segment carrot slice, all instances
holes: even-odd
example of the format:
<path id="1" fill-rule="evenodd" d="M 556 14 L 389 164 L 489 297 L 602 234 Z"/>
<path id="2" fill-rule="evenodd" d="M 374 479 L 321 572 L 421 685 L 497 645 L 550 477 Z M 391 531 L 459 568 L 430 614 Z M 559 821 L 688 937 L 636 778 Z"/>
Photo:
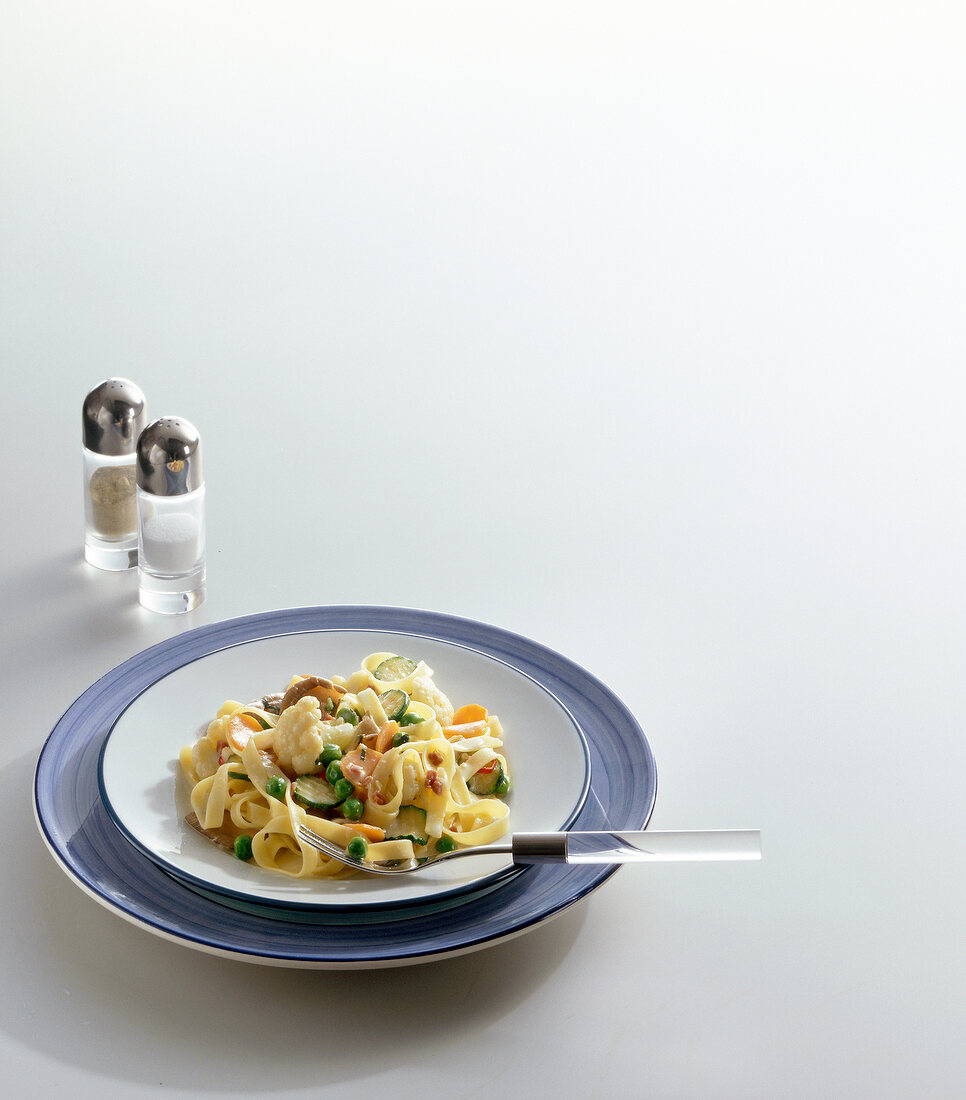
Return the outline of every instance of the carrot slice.
<path id="1" fill-rule="evenodd" d="M 354 784 L 354 797 L 365 800 L 372 773 L 382 754 L 373 748 L 366 748 L 363 755 L 363 747 L 358 745 L 355 749 L 343 756 L 339 762 L 344 777 Z"/>
<path id="2" fill-rule="evenodd" d="M 443 733 L 450 741 L 454 738 L 462 738 L 471 737 L 483 733 L 487 727 L 486 721 L 476 721 L 447 727 L 443 727 Z"/>
<path id="3" fill-rule="evenodd" d="M 254 733 L 260 732 L 262 727 L 254 716 L 242 713 L 231 716 L 227 724 L 227 741 L 235 751 L 242 752 Z"/>
<path id="4" fill-rule="evenodd" d="M 381 727 L 374 743 L 375 750 L 380 753 L 385 753 L 392 745 L 393 739 L 399 731 L 399 726 L 396 721 L 390 720 Z"/>
<path id="5" fill-rule="evenodd" d="M 457 709 L 454 715 L 451 725 L 456 726 L 473 722 L 485 721 L 487 717 L 487 712 L 486 708 L 478 704 L 465 704 Z"/>
<path id="6" fill-rule="evenodd" d="M 337 823 L 343 825 L 372 842 L 379 842 L 385 840 L 385 830 L 381 828 L 367 823 L 341 819 L 336 819 Z"/>

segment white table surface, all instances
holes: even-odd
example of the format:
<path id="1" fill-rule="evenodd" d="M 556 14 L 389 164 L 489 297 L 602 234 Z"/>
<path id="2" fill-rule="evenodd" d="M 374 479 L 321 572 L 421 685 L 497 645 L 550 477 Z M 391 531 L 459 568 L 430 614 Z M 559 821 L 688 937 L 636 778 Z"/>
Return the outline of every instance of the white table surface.
<path id="1" fill-rule="evenodd" d="M 940 3 L 246 3 L 1 2 L 0 10 L 3 434 L 2 650 L 4 791 L 0 1057 L 7 1096 L 67 1088 L 74 1098 L 234 1095 L 347 1096 L 952 1097 L 966 1092 L 963 789 L 966 780 L 963 473 L 966 256 L 963 8 Z M 261 610 L 332 602 L 428 608 L 498 624 L 564 652 L 603 680 L 640 716 L 658 764 L 655 828 L 761 827 L 762 863 L 626 868 L 559 918 L 503 946 L 418 966 L 363 972 L 294 971 L 224 960 L 160 940 L 92 901 L 52 861 L 32 820 L 31 779 L 41 745 L 62 712 L 95 679 L 141 649 L 191 627 Z M 85 391 L 110 374 L 137 380 L 155 413 L 184 415 L 201 429 L 208 467 L 209 599 L 189 617 L 160 618 L 136 606 L 136 576 L 100 574 L 83 564 L 79 413 Z M 334 537 L 322 515 L 333 508 L 353 518 L 353 538 Z"/>

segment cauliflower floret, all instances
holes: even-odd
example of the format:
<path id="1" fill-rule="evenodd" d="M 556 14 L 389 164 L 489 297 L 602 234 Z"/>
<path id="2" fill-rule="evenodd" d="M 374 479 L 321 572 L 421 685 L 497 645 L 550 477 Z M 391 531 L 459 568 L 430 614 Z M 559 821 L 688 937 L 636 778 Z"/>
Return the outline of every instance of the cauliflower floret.
<path id="1" fill-rule="evenodd" d="M 275 754 L 281 767 L 300 775 L 312 772 L 315 768 L 315 762 L 323 747 L 322 720 L 319 700 L 313 696 L 306 695 L 282 712 L 274 731 L 273 742 Z"/>
<path id="2" fill-rule="evenodd" d="M 431 707 L 436 714 L 438 720 L 442 726 L 450 726 L 453 720 L 454 709 L 449 699 L 435 684 L 430 677 L 417 677 L 413 678 L 411 688 L 409 692 L 411 699 L 425 704 Z"/>
<path id="3" fill-rule="evenodd" d="M 323 738 L 326 744 L 333 743 L 345 752 L 353 746 L 357 739 L 356 727 L 347 722 L 333 722 L 322 727 Z"/>
<path id="4" fill-rule="evenodd" d="M 206 733 L 206 737 L 211 744 L 218 746 L 225 744 L 227 740 L 228 715 L 221 715 L 209 723 Z"/>
<path id="5" fill-rule="evenodd" d="M 218 749 L 214 743 L 206 738 L 202 738 L 191 747 L 191 761 L 198 780 L 203 779 L 215 774 L 219 766 L 219 754 Z"/>

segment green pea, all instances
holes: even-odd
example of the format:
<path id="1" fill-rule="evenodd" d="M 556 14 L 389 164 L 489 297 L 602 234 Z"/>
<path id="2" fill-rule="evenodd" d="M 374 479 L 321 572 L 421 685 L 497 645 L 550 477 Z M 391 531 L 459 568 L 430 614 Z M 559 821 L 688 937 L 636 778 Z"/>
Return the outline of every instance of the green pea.
<path id="1" fill-rule="evenodd" d="M 234 855 L 241 860 L 249 860 L 252 856 L 252 837 L 246 834 L 242 834 L 237 837 L 234 842 Z"/>
<path id="2" fill-rule="evenodd" d="M 403 744 L 409 743 L 411 739 L 409 734 L 401 730 L 394 734 L 392 741 L 392 747 L 398 747 Z"/>
<path id="3" fill-rule="evenodd" d="M 342 801 L 348 798 L 354 792 L 354 786 L 351 781 L 345 778 L 339 778 L 333 785 L 333 789 L 338 799 Z"/>
<path id="4" fill-rule="evenodd" d="M 362 801 L 356 798 L 347 798 L 343 804 L 342 809 L 342 813 L 345 818 L 349 820 L 357 820 L 361 818 L 364 812 L 364 805 Z"/>
<path id="5" fill-rule="evenodd" d="M 353 726 L 358 725 L 360 718 L 357 712 L 352 707 L 341 707 L 336 716 L 343 721 L 348 723 Z"/>
<path id="6" fill-rule="evenodd" d="M 368 842 L 364 837 L 358 836 L 354 836 L 348 843 L 346 847 L 346 852 L 349 857 L 355 860 L 364 861 L 368 851 Z"/>
<path id="7" fill-rule="evenodd" d="M 271 775 L 266 782 L 266 793 L 272 797 L 279 799 L 284 798 L 288 783 L 285 777 L 277 775 Z"/>
<path id="8" fill-rule="evenodd" d="M 402 726 L 407 726 L 422 723 L 426 719 L 412 712 L 406 712 L 397 719 L 398 724 Z"/>
<path id="9" fill-rule="evenodd" d="M 332 743 L 325 743 L 322 750 L 316 759 L 316 766 L 326 766 L 332 762 L 341 759 L 343 752 L 341 748 L 337 745 Z"/>
<path id="10" fill-rule="evenodd" d="M 493 793 L 497 796 L 501 797 L 506 795 L 509 791 L 511 786 L 509 778 L 504 773 L 495 785 Z"/>
<path id="11" fill-rule="evenodd" d="M 341 767 L 337 760 L 332 760 L 326 768 L 325 777 L 329 783 L 335 785 L 341 779 L 343 775 Z"/>
<path id="12" fill-rule="evenodd" d="M 450 836 L 441 836 L 436 842 L 435 846 L 437 853 L 445 853 L 453 851 L 457 848 L 457 843 Z"/>

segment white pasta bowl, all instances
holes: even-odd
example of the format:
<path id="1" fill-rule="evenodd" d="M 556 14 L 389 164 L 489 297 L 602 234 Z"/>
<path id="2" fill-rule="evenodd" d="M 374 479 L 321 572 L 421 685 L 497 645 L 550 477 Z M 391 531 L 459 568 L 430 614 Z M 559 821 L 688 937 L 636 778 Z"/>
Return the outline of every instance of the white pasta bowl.
<path id="1" fill-rule="evenodd" d="M 178 761 L 180 749 L 199 737 L 226 698 L 246 701 L 283 689 L 294 674 L 350 675 L 368 653 L 387 651 L 423 660 L 434 670 L 434 680 L 456 705 L 479 702 L 502 721 L 505 753 L 512 769 L 513 787 L 509 798 L 511 831 L 539 832 L 568 828 L 578 814 L 590 789 L 589 754 L 585 737 L 567 708 L 533 677 L 484 652 L 438 638 L 414 634 L 352 629 L 321 629 L 257 638 L 190 660 L 158 680 L 128 705 L 106 738 L 99 765 L 100 791 L 113 822 L 134 847 L 183 883 L 234 904 L 267 906 L 283 910 L 368 910 L 428 904 L 487 889 L 521 872 L 503 855 L 451 862 L 395 881 L 360 874 L 347 879 L 293 878 L 238 860 L 197 833 L 184 821 L 191 804 Z"/>

